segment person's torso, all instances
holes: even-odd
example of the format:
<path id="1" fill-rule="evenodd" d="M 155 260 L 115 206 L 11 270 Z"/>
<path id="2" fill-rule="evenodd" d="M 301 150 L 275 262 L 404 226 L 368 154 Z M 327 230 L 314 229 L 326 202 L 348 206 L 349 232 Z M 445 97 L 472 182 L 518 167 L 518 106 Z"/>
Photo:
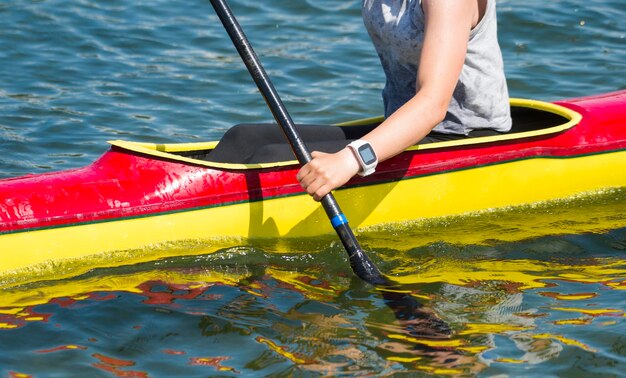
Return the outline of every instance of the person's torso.
<path id="1" fill-rule="evenodd" d="M 434 131 L 467 135 L 472 130 L 488 128 L 503 132 L 508 131 L 511 125 L 508 92 L 504 75 L 501 52 L 497 40 L 497 26 L 495 0 L 488 0 L 487 8 L 483 17 L 471 32 L 465 62 L 452 98 L 445 120 L 435 127 Z M 386 117 L 391 114 L 415 95 L 417 75 L 424 37 L 424 14 L 419 0 L 363 0 L 362 9 L 364 23 L 377 51 L 387 79 L 383 93 Z"/>

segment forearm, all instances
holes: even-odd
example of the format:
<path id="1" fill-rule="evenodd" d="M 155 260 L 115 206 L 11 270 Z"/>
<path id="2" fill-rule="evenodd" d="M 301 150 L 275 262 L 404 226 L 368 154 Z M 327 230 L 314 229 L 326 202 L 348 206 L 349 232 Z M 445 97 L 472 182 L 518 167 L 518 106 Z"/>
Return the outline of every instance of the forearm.
<path id="1" fill-rule="evenodd" d="M 425 137 L 433 128 L 443 120 L 447 107 L 447 103 L 436 100 L 423 92 L 420 92 L 389 117 L 380 125 L 362 138 L 370 143 L 377 155 L 379 161 L 384 161 L 400 153 L 409 147 L 415 144 Z"/>
<path id="2" fill-rule="evenodd" d="M 447 106 L 447 101 L 441 101 L 441 97 L 427 95 L 429 91 L 420 92 L 412 99 L 405 104 L 375 129 L 362 138 L 370 143 L 380 162 L 388 159 L 416 143 L 429 133 L 444 117 Z M 344 184 L 361 169 L 357 159 L 351 149 L 347 147 L 334 154 L 327 154 L 314 151 L 312 161 L 303 166 L 297 176 L 303 188 L 317 200 L 319 200 L 330 191 Z"/>

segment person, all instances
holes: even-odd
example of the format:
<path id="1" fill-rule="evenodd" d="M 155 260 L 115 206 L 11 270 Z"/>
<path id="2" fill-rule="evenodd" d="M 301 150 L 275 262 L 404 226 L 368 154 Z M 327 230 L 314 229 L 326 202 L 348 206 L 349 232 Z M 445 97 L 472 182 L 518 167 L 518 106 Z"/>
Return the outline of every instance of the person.
<path id="1" fill-rule="evenodd" d="M 502 56 L 497 38 L 496 0 L 363 0 L 362 9 L 364 23 L 376 49 L 386 76 L 386 82 L 383 92 L 385 120 L 355 144 L 351 144 L 335 153 L 312 152 L 312 160 L 299 170 L 297 178 L 303 188 L 317 200 L 344 184 L 358 173 L 362 175 L 371 172 L 377 162 L 387 160 L 415 144 L 465 137 L 495 134 L 507 132 L 511 127 L 510 109 Z"/>

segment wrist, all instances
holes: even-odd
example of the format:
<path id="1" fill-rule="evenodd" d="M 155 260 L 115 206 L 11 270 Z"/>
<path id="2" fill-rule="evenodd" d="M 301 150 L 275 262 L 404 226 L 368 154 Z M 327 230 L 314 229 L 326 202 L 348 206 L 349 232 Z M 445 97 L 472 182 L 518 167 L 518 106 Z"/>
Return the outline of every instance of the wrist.
<path id="1" fill-rule="evenodd" d="M 359 139 L 349 143 L 347 147 L 351 150 L 359 166 L 359 170 L 357 171 L 360 176 L 366 176 L 371 174 L 375 171 L 378 161 L 376 154 L 373 148 L 370 143 L 364 140 Z"/>
<path id="2" fill-rule="evenodd" d="M 346 147 L 339 152 L 342 156 L 347 168 L 352 176 L 354 176 L 361 171 L 361 167 L 358 160 L 355 156 L 350 147 Z"/>

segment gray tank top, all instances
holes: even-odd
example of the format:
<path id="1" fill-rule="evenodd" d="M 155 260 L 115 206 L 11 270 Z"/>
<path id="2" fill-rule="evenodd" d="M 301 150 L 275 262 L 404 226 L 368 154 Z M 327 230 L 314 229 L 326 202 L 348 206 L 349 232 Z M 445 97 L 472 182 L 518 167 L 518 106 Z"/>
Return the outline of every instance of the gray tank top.
<path id="1" fill-rule="evenodd" d="M 466 58 L 445 119 L 433 129 L 442 133 L 468 135 L 472 130 L 491 129 L 501 132 L 509 131 L 511 127 L 510 111 L 507 86 L 504 74 L 502 57 L 497 38 L 496 1 L 488 0 L 487 11 L 477 26 L 471 31 Z M 424 15 L 421 5 L 421 0 L 363 0 L 362 7 L 363 20 L 376 49 L 386 76 L 386 82 L 383 92 L 383 97 L 386 117 L 390 115 L 415 95 L 417 74 L 424 36 Z"/>

